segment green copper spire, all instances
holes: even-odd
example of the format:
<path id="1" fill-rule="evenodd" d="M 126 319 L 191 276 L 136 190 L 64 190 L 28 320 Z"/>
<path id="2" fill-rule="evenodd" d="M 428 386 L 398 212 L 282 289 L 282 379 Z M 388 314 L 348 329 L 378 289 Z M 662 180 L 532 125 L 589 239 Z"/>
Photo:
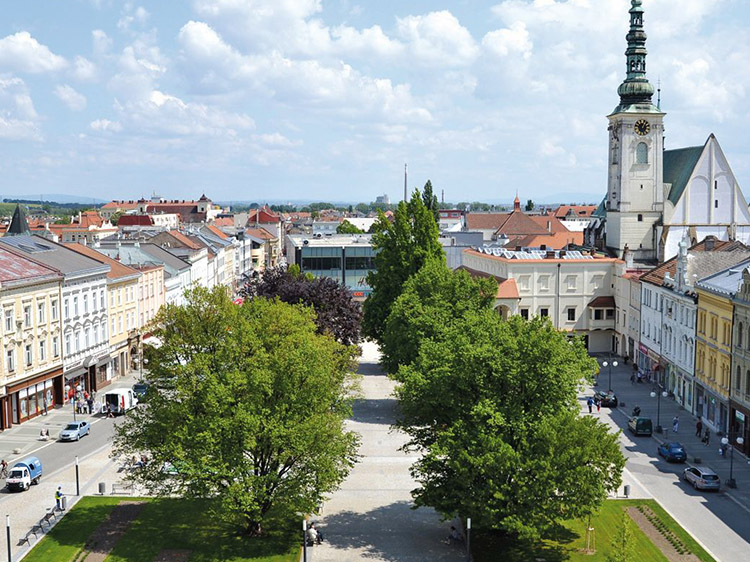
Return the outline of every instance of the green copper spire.
<path id="1" fill-rule="evenodd" d="M 626 37 L 628 44 L 626 52 L 627 62 L 627 79 L 618 87 L 618 93 L 620 97 L 620 105 L 614 112 L 633 110 L 632 106 L 638 105 L 640 111 L 659 111 L 652 104 L 654 89 L 646 77 L 646 62 L 647 50 L 645 46 L 647 37 L 643 27 L 643 15 L 642 0 L 631 0 L 632 6 L 630 10 L 630 30 Z"/>

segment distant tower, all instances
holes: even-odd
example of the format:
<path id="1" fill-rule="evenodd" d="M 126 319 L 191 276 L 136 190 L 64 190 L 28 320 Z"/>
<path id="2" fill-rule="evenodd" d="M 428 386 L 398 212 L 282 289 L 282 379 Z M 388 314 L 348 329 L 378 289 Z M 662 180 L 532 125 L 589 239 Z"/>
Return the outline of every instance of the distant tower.
<path id="1" fill-rule="evenodd" d="M 405 164 L 404 183 L 404 202 L 408 202 L 408 197 L 407 178 L 408 175 L 407 170 L 408 164 Z"/>
<path id="2" fill-rule="evenodd" d="M 618 89 L 620 103 L 609 117 L 609 172 L 608 176 L 606 245 L 621 256 L 627 246 L 636 259 L 654 259 L 657 255 L 657 227 L 662 218 L 664 204 L 663 183 L 663 161 L 664 113 L 652 103 L 654 88 L 646 76 L 646 34 L 643 28 L 643 15 L 642 0 L 631 0 L 630 19 L 630 30 L 626 37 L 628 46 L 626 52 L 627 77 Z"/>

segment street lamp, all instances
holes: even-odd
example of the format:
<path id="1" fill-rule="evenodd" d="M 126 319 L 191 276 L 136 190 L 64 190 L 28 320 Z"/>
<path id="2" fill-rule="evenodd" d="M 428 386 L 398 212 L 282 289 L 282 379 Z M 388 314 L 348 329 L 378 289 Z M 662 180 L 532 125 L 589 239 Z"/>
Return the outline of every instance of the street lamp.
<path id="1" fill-rule="evenodd" d="M 615 360 L 610 363 L 607 361 L 603 361 L 602 365 L 606 368 L 607 366 L 608 368 L 609 387 L 608 389 L 610 393 L 612 390 L 612 367 L 617 367 L 619 363 Z"/>
<path id="2" fill-rule="evenodd" d="M 302 523 L 303 533 L 303 562 L 307 562 L 307 520 L 303 519 Z"/>
<path id="3" fill-rule="evenodd" d="M 733 466 L 734 446 L 732 446 L 730 453 L 730 473 L 729 478 L 726 482 L 727 487 L 732 488 L 736 488 L 737 486 L 736 481 L 733 477 Z M 722 445 L 726 446 L 729 445 L 730 441 L 727 437 L 723 437 L 721 440 Z M 744 442 L 744 439 L 741 437 L 736 437 L 736 443 L 741 446 Z M 731 437 L 731 430 L 730 435 Z"/>
<path id="4" fill-rule="evenodd" d="M 656 433 L 662 433 L 662 428 L 660 424 L 660 401 L 662 396 L 666 398 L 668 395 L 667 391 L 661 392 L 652 391 L 650 394 L 651 398 L 657 397 L 657 423 L 655 429 Z M 657 384 L 657 390 L 658 388 L 658 382 Z"/>

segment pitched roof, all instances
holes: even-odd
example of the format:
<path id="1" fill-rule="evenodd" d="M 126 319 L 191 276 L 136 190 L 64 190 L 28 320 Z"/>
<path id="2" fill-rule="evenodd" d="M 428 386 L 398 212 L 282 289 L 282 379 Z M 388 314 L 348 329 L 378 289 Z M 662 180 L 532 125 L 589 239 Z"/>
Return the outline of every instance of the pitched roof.
<path id="1" fill-rule="evenodd" d="M 218 226 L 219 227 L 234 227 L 234 219 L 230 217 L 218 217 L 214 219 L 214 225 Z"/>
<path id="2" fill-rule="evenodd" d="M 59 271 L 66 275 L 73 274 L 89 273 L 94 274 L 107 272 L 108 266 L 77 253 L 62 245 L 38 236 L 16 236 L 0 238 L 0 244 L 5 245 L 36 261 L 41 262 L 46 266 Z"/>
<path id="3" fill-rule="evenodd" d="M 5 284 L 12 284 L 16 282 L 49 280 L 61 277 L 59 273 L 54 270 L 22 256 L 8 248 L 0 247 L 0 283 Z"/>
<path id="4" fill-rule="evenodd" d="M 470 213 L 465 216 L 468 230 L 495 230 L 500 227 L 507 218 L 509 213 Z"/>
<path id="5" fill-rule="evenodd" d="M 66 243 L 65 246 L 78 253 L 91 258 L 99 262 L 110 266 L 110 270 L 107 274 L 107 279 L 123 279 L 129 277 L 137 277 L 140 272 L 124 264 L 119 261 L 115 260 L 93 248 L 77 243 Z"/>
<path id="6" fill-rule="evenodd" d="M 136 201 L 113 200 L 113 201 L 107 203 L 100 208 L 105 209 L 114 209 L 131 210 L 137 208 L 138 204 Z"/>
<path id="7" fill-rule="evenodd" d="M 72 223 L 71 224 L 75 225 L 81 228 L 87 228 L 93 226 L 97 227 L 101 227 L 104 223 L 104 219 L 100 216 L 98 212 L 94 211 L 84 211 L 80 213 L 80 218 Z"/>
<path id="8" fill-rule="evenodd" d="M 120 217 L 117 223 L 118 228 L 125 226 L 154 226 L 154 221 L 150 215 L 124 215 Z"/>
<path id="9" fill-rule="evenodd" d="M 553 212 L 555 216 L 561 219 L 567 218 L 569 214 L 575 213 L 576 216 L 581 217 L 589 217 L 596 211 L 597 207 L 596 205 L 562 205 Z"/>
<path id="10" fill-rule="evenodd" d="M 190 249 L 197 250 L 201 249 L 202 246 L 181 232 L 174 230 L 163 233 L 170 236 L 177 241 L 180 245 Z"/>
<path id="11" fill-rule="evenodd" d="M 509 237 L 522 235 L 525 236 L 532 234 L 549 234 L 549 231 L 523 212 L 521 211 L 514 211 L 506 216 L 506 220 L 496 229 L 496 234 L 504 234 Z"/>
<path id="12" fill-rule="evenodd" d="M 226 240 L 230 237 L 214 225 L 206 225 L 204 228 L 211 233 L 216 236 L 224 240 Z"/>
<path id="13" fill-rule="evenodd" d="M 703 279 L 695 285 L 700 288 L 714 293 L 732 297 L 736 295 L 742 282 L 742 272 L 750 266 L 750 258 Z"/>
<path id="14" fill-rule="evenodd" d="M 732 265 L 750 256 L 750 249 L 738 241 L 721 241 L 715 240 L 712 250 L 706 250 L 706 239 L 688 249 L 688 269 L 695 269 L 698 264 L 700 265 L 696 274 L 703 278 Z M 677 256 L 641 275 L 641 281 L 659 286 L 662 286 L 667 273 L 674 279 L 677 269 Z"/>
<path id="15" fill-rule="evenodd" d="M 540 248 L 545 245 L 547 248 L 559 250 L 564 248 L 569 245 L 574 245 L 579 246 L 583 245 L 584 239 L 584 232 L 574 232 L 565 230 L 565 232 L 557 232 L 552 234 L 536 235 L 531 235 L 510 241 L 510 244 L 528 248 Z"/>
<path id="16" fill-rule="evenodd" d="M 6 236 L 29 235 L 30 231 L 24 210 L 19 203 L 17 205 L 10 224 L 6 232 Z"/>
<path id="17" fill-rule="evenodd" d="M 246 224 L 250 225 L 256 222 L 260 224 L 278 223 L 281 219 L 281 216 L 272 211 L 266 207 L 258 209 L 251 209 L 248 214 L 248 219 Z"/>
<path id="18" fill-rule="evenodd" d="M 528 215 L 535 223 L 543 228 L 549 233 L 570 232 L 570 231 L 554 214 L 547 214 L 543 215 Z"/>
<path id="19" fill-rule="evenodd" d="M 600 296 L 593 299 L 588 305 L 588 307 L 593 308 L 615 308 L 615 300 L 613 296 Z"/>
<path id="20" fill-rule="evenodd" d="M 688 181 L 698 162 L 705 148 L 705 146 L 691 147 L 664 151 L 663 156 L 663 180 L 665 184 L 671 184 L 668 200 L 674 204 L 677 204 L 685 189 Z"/>
<path id="21" fill-rule="evenodd" d="M 246 233 L 253 237 L 258 238 L 264 240 L 273 240 L 277 238 L 264 228 L 246 228 Z"/>

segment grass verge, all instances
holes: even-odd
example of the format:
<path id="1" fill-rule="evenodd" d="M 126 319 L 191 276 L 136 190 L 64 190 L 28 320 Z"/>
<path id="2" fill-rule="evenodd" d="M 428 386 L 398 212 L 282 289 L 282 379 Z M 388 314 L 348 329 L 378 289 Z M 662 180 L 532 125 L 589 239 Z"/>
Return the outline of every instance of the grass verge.
<path id="1" fill-rule="evenodd" d="M 112 562 L 151 561 L 163 550 L 183 550 L 191 552 L 190 562 L 226 561 L 231 562 L 297 562 L 299 558 L 299 534 L 295 528 L 282 528 L 262 538 L 250 538 L 239 536 L 209 514 L 206 502 L 198 500 L 137 498 L 148 503 L 115 546 L 107 559 Z M 119 502 L 135 499 L 91 496 L 82 498 L 76 505 L 26 557 L 24 562 L 70 562 L 76 558 L 93 532 Z"/>
<path id="2" fill-rule="evenodd" d="M 612 550 L 612 542 L 621 523 L 622 509 L 631 506 L 646 505 L 655 513 L 664 524 L 669 529 L 703 562 L 716 562 L 713 558 L 675 521 L 653 500 L 606 500 L 597 516 L 591 518 L 596 551 L 593 555 L 582 552 L 586 545 L 586 535 L 587 521 L 576 520 L 565 522 L 561 527 L 545 536 L 542 541 L 534 542 L 515 540 L 495 532 L 479 530 L 472 531 L 472 552 L 475 562 L 494 562 L 498 560 L 510 562 L 543 559 L 549 562 L 571 561 L 575 562 L 590 561 L 604 561 Z M 668 562 L 666 558 L 637 525 L 634 521 L 632 525 L 634 550 L 639 560 L 646 560 L 656 562 Z"/>

